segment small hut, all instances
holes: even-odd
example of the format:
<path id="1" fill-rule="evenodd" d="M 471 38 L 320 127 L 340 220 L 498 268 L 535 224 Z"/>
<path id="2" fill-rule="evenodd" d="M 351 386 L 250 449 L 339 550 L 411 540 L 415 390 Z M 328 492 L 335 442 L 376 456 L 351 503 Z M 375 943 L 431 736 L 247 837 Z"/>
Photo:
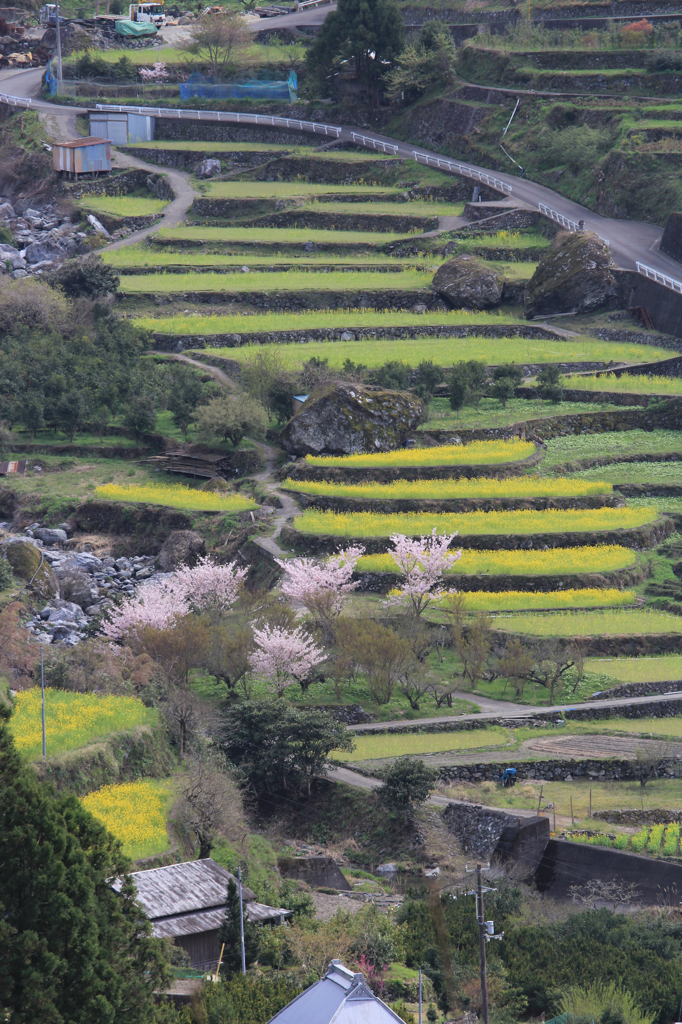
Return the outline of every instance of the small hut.
<path id="1" fill-rule="evenodd" d="M 102 173 L 109 173 L 111 169 L 111 145 L 108 140 L 97 137 L 88 137 L 65 143 L 54 143 L 52 148 L 54 170 L 62 177 L 76 180 L 83 176 L 97 177 Z"/>

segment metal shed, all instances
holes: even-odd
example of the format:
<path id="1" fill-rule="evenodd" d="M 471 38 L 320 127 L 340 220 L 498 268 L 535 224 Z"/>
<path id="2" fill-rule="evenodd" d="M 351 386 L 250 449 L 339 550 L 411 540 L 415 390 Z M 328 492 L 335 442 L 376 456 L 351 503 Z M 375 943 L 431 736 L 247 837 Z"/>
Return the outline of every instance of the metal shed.
<path id="1" fill-rule="evenodd" d="M 102 110 L 90 110 L 89 115 L 89 123 L 91 132 L 117 145 L 124 145 L 154 140 L 155 117 L 131 112 L 117 112 Z"/>
<path id="2" fill-rule="evenodd" d="M 63 177 L 75 179 L 86 175 L 96 177 L 101 173 L 107 173 L 111 171 L 111 148 L 109 140 L 98 137 L 92 136 L 65 143 L 53 143 L 53 168 Z"/>
<path id="3" fill-rule="evenodd" d="M 137 889 L 139 901 L 151 922 L 156 936 L 173 940 L 190 955 L 192 966 L 201 969 L 215 968 L 219 958 L 219 933 L 224 920 L 228 881 L 237 881 L 232 874 L 208 858 L 131 873 Z M 292 913 L 284 908 L 272 908 L 256 902 L 255 894 L 246 886 L 241 885 L 247 919 L 260 924 L 282 922 Z"/>

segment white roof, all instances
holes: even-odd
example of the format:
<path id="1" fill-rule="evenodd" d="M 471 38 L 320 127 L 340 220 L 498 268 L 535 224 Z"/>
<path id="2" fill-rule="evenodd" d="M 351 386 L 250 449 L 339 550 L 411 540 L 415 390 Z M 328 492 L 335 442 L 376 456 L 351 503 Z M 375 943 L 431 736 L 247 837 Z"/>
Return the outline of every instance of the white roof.
<path id="1" fill-rule="evenodd" d="M 272 1018 L 269 1024 L 352 1024 L 393 1024 L 402 1020 L 388 1006 L 372 993 L 361 973 L 354 973 L 343 966 L 340 960 L 333 960 L 323 979 L 313 985 L 291 1002 Z"/>

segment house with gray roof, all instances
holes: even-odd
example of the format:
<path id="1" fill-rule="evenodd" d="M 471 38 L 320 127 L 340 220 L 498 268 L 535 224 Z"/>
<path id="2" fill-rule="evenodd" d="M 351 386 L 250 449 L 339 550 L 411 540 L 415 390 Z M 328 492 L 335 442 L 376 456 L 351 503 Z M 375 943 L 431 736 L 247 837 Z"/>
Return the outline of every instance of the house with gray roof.
<path id="1" fill-rule="evenodd" d="M 208 858 L 131 873 L 137 890 L 138 900 L 151 922 L 156 937 L 171 939 L 189 954 L 193 967 L 206 970 L 214 969 L 218 962 L 220 949 L 218 937 L 225 915 L 228 881 L 237 879 L 212 859 Z M 247 920 L 260 924 L 280 924 L 293 912 L 281 908 L 274 908 L 258 903 L 254 892 L 242 883 L 242 896 Z"/>
<path id="2" fill-rule="evenodd" d="M 324 977 L 307 989 L 273 1017 L 268 1024 L 347 1024 L 402 1024 L 402 1020 L 383 1001 L 373 994 L 362 973 L 355 973 L 344 967 L 340 960 L 332 960 Z"/>

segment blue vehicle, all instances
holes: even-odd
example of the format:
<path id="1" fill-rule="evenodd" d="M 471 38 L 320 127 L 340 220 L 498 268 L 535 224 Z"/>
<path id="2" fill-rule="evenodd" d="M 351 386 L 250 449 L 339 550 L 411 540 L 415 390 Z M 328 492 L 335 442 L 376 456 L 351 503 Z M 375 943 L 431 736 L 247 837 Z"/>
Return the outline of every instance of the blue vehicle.
<path id="1" fill-rule="evenodd" d="M 504 770 L 499 782 L 506 788 L 514 786 L 516 783 L 516 778 L 517 770 L 514 768 L 508 768 Z"/>

